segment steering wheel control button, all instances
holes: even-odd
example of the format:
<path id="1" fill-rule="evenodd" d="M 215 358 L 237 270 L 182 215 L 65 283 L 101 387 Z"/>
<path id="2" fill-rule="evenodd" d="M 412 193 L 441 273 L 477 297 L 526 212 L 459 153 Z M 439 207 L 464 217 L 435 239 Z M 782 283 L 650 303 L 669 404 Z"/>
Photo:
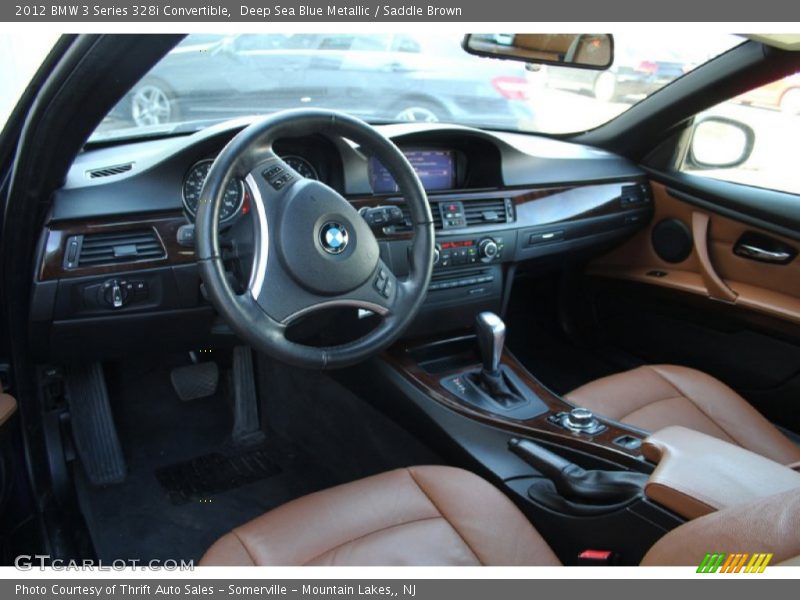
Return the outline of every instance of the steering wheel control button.
<path id="1" fill-rule="evenodd" d="M 391 278 L 387 278 L 380 293 L 384 298 L 388 299 L 391 295 L 393 291 L 393 283 Z"/>
<path id="2" fill-rule="evenodd" d="M 595 435 L 604 431 L 608 428 L 600 422 L 588 408 L 577 407 L 568 412 L 559 412 L 548 417 L 547 420 L 555 425 L 576 433 L 583 433 L 589 435 Z"/>
<path id="3" fill-rule="evenodd" d="M 402 209 L 397 206 L 382 207 L 366 207 L 361 209 L 359 213 L 367 224 L 371 227 L 384 227 L 403 224 L 405 220 Z"/>
<path id="4" fill-rule="evenodd" d="M 270 185 L 276 190 L 280 190 L 293 180 L 292 174 L 281 166 L 275 165 L 262 171 L 262 175 Z"/>
<path id="5" fill-rule="evenodd" d="M 373 285 L 374 289 L 383 297 L 387 299 L 391 297 L 394 288 L 394 284 L 392 275 L 382 268 L 380 268 L 374 280 Z"/>
<path id="6" fill-rule="evenodd" d="M 283 168 L 277 165 L 266 169 L 262 172 L 262 176 L 268 181 L 270 181 L 278 175 L 283 172 Z"/>
<path id="7" fill-rule="evenodd" d="M 329 221 L 323 225 L 320 231 L 320 241 L 323 249 L 330 254 L 335 255 L 341 254 L 346 249 L 349 242 L 349 233 L 346 227 L 340 223 L 333 221 Z"/>

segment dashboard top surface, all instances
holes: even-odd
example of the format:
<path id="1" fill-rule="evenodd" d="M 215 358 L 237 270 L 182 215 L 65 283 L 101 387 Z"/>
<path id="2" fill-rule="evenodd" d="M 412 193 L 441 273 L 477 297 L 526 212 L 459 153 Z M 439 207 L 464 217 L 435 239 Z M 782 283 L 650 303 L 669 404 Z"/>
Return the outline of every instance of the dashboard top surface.
<path id="1" fill-rule="evenodd" d="M 87 150 L 77 157 L 62 188 L 56 192 L 50 221 L 94 218 L 182 209 L 181 187 L 191 166 L 201 160 L 214 157 L 250 120 L 237 120 L 216 125 L 187 136 L 150 141 L 135 141 L 110 147 Z M 451 150 L 461 156 L 461 176 L 452 192 L 521 187 L 541 187 L 611 181 L 643 177 L 643 172 L 627 159 L 595 148 L 540 136 L 505 132 L 493 132 L 465 127 L 432 123 L 386 125 L 376 127 L 403 149 L 436 148 Z M 278 140 L 275 149 L 279 155 L 300 157 L 312 165 L 323 181 L 347 197 L 374 196 L 369 177 L 369 158 L 351 141 L 313 136 Z"/>

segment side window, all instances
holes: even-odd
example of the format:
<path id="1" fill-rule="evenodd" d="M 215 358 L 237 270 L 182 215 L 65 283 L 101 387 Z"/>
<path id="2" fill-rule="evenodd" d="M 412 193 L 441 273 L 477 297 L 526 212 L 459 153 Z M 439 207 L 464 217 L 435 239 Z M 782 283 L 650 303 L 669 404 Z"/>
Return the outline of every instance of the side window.
<path id="1" fill-rule="evenodd" d="M 797 154 L 800 135 L 800 72 L 755 89 L 697 115 L 691 141 L 680 171 L 695 175 L 791 193 L 800 194 L 800 177 L 797 172 Z"/>

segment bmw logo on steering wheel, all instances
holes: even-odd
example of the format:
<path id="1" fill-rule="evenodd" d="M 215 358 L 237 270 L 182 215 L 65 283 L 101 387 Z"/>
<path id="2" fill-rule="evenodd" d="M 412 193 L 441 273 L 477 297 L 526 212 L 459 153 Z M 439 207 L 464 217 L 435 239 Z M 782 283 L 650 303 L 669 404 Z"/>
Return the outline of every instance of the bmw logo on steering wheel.
<path id="1" fill-rule="evenodd" d="M 347 230 L 341 223 L 330 221 L 323 225 L 320 231 L 320 241 L 324 250 L 330 254 L 337 255 L 342 253 L 346 248 L 349 242 L 349 234 Z"/>

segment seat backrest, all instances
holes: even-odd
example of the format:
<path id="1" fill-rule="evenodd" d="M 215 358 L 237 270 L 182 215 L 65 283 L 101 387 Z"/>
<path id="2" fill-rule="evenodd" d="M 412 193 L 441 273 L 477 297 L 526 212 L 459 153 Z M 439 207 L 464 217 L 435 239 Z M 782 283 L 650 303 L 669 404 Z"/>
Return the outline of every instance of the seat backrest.
<path id="1" fill-rule="evenodd" d="M 800 559 L 800 488 L 741 504 L 731 506 L 695 519 L 680 526 L 665 535 L 650 549 L 641 562 L 641 566 L 698 566 L 707 553 L 774 553 L 770 564 L 775 565 L 782 563 L 796 565 Z"/>

